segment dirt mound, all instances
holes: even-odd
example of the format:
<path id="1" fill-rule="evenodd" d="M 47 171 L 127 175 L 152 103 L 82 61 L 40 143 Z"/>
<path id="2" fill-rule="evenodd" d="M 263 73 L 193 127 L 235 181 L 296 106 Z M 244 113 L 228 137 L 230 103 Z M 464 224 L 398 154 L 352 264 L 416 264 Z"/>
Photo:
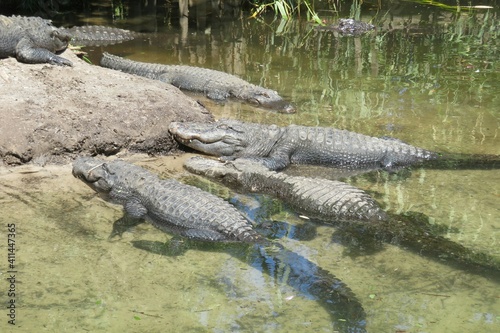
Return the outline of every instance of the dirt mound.
<path id="1" fill-rule="evenodd" d="M 212 117 L 206 109 L 174 87 L 163 83 L 91 65 L 78 58 L 72 51 L 68 50 L 61 55 L 73 62 L 74 67 L 62 67 L 45 64 L 28 65 L 11 58 L 0 60 L 0 164 L 15 165 L 32 161 L 40 164 L 65 162 L 80 154 L 101 154 L 110 155 L 126 150 L 156 154 L 165 154 L 177 146 L 167 130 L 170 121 L 209 121 Z"/>

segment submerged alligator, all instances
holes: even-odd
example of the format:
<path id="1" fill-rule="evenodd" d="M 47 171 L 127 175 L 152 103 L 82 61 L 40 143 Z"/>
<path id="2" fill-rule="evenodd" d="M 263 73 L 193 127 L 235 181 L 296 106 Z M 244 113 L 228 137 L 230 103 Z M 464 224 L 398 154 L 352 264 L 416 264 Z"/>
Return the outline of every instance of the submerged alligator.
<path id="1" fill-rule="evenodd" d="M 278 243 L 271 242 L 254 230 L 252 224 L 232 205 L 220 198 L 193 186 L 183 184 L 173 180 L 162 180 L 152 173 L 140 167 L 118 160 L 107 162 L 89 157 L 84 157 L 74 160 L 72 175 L 81 180 L 108 201 L 123 205 L 126 215 L 133 220 L 145 219 L 161 230 L 193 240 L 217 242 L 232 242 L 251 243 L 261 255 L 266 257 L 265 262 L 273 261 L 277 265 L 286 265 L 289 270 L 287 283 L 298 290 L 313 295 L 330 314 L 334 320 L 335 329 L 342 332 L 365 332 L 365 312 L 351 290 L 342 282 L 326 271 L 304 258 L 286 249 Z M 274 247 L 274 251 L 267 250 Z"/>
<path id="2" fill-rule="evenodd" d="M 339 19 L 338 23 L 325 26 L 320 26 L 316 27 L 316 30 L 323 31 L 334 31 L 338 33 L 343 36 L 360 36 L 366 33 L 375 29 L 374 25 L 360 21 L 352 19 Z"/>
<path id="3" fill-rule="evenodd" d="M 218 101 L 223 101 L 229 98 L 237 99 L 251 104 L 285 113 L 292 113 L 295 111 L 292 105 L 284 100 L 276 91 L 264 88 L 250 83 L 233 75 L 226 73 L 206 68 L 178 65 L 167 65 L 139 62 L 126 59 L 105 52 L 101 60 L 101 66 L 116 70 L 157 80 L 173 85 L 182 90 L 196 92 L 205 94 L 209 98 Z"/>
<path id="4" fill-rule="evenodd" d="M 0 15 L 0 58 L 15 57 L 18 61 L 26 63 L 48 63 L 56 65 L 61 65 L 72 66 L 72 62 L 55 54 L 65 50 L 68 46 L 70 42 L 81 45 L 100 45 L 114 43 L 135 38 L 135 33 L 125 30 L 109 27 L 96 26 L 76 27 L 68 29 L 55 27 L 50 20 L 43 19 L 39 17 L 6 16 Z"/>
<path id="5" fill-rule="evenodd" d="M 221 120 L 213 123 L 181 122 L 172 122 L 169 126 L 169 130 L 176 140 L 187 146 L 210 155 L 217 156 L 226 161 L 241 158 L 251 159 L 260 163 L 271 170 L 281 170 L 292 164 L 306 164 L 341 168 L 374 170 L 381 169 L 392 172 L 404 167 L 426 162 L 426 166 L 438 168 L 475 167 L 500 167 L 500 158 L 496 155 L 443 154 L 416 147 L 393 138 L 378 138 L 339 129 L 320 127 L 311 127 L 292 125 L 285 127 L 279 127 L 275 125 L 265 125 L 254 123 L 247 123 L 235 120 Z"/>
<path id="6" fill-rule="evenodd" d="M 204 176 L 237 190 L 271 195 L 290 205 L 299 213 L 326 223 L 342 227 L 355 237 L 361 237 L 368 240 L 382 242 L 404 246 L 417 253 L 435 258 L 440 262 L 446 262 L 456 265 L 476 273 L 499 276 L 500 272 L 500 262 L 487 254 L 475 251 L 436 234 L 429 222 L 428 218 L 423 214 L 411 212 L 403 214 L 395 214 L 383 211 L 375 201 L 363 191 L 345 183 L 321 179 L 289 176 L 285 174 L 267 170 L 262 165 L 246 160 L 242 160 L 226 163 L 199 157 L 194 157 L 186 161 L 184 165 L 187 170 L 196 174 Z M 346 221 L 358 223 L 341 223 Z"/>

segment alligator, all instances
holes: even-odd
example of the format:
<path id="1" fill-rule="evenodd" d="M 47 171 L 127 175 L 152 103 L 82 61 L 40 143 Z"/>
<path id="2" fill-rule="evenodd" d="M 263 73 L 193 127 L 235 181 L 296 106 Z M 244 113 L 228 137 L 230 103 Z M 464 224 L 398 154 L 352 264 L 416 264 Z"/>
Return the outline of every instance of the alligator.
<path id="1" fill-rule="evenodd" d="M 240 160 L 226 163 L 197 156 L 186 160 L 184 167 L 191 172 L 219 182 L 236 190 L 270 195 L 289 205 L 299 213 L 320 222 L 339 227 L 355 238 L 362 238 L 362 245 L 372 241 L 399 245 L 418 253 L 476 273 L 498 276 L 500 272 L 500 262 L 489 255 L 472 250 L 439 235 L 435 224 L 430 224 L 428 217 L 421 213 L 409 212 L 398 214 L 383 211 L 376 202 L 367 193 L 348 184 L 336 181 L 292 176 L 268 170 L 254 161 Z"/>
<path id="2" fill-rule="evenodd" d="M 67 28 L 58 28 L 52 25 L 51 20 L 43 19 L 39 17 L 7 16 L 0 15 L 0 58 L 15 57 L 18 61 L 31 64 L 36 63 L 47 63 L 55 65 L 59 65 L 72 66 L 72 62 L 55 54 L 60 53 L 66 49 L 70 42 L 81 45 L 86 45 L 100 43 L 100 45 L 132 39 L 135 37 L 134 33 L 129 31 L 110 27 L 92 26 Z"/>
<path id="3" fill-rule="evenodd" d="M 195 187 L 183 184 L 173 179 L 161 180 L 155 175 L 140 167 L 132 165 L 120 160 L 105 162 L 92 158 L 78 158 L 73 165 L 73 175 L 83 181 L 102 196 L 106 200 L 118 204 L 122 204 L 128 216 L 135 219 L 146 219 L 156 227 L 165 232 L 174 233 L 189 239 L 223 242 L 237 241 L 254 243 L 261 238 L 253 231 L 252 226 L 239 212 L 235 207 L 226 204 L 222 199 L 210 195 Z"/>
<path id="4" fill-rule="evenodd" d="M 123 206 L 126 215 L 132 220 L 146 220 L 162 231 L 176 235 L 192 241 L 237 243 L 250 244 L 266 258 L 265 262 L 273 261 L 277 266 L 286 265 L 289 269 L 289 277 L 286 282 L 294 288 L 314 296 L 318 301 L 331 315 L 336 329 L 342 332 L 365 332 L 365 312 L 353 293 L 344 283 L 326 271 L 304 258 L 286 249 L 278 243 L 267 239 L 255 230 L 252 225 L 234 206 L 220 198 L 196 187 L 184 184 L 172 179 L 163 179 L 143 168 L 121 160 L 105 161 L 90 157 L 81 157 L 74 160 L 72 173 L 100 195 L 105 200 Z"/>
<path id="5" fill-rule="evenodd" d="M 247 123 L 235 120 L 222 120 L 212 123 L 182 122 L 172 122 L 168 129 L 178 142 L 209 155 L 218 156 L 225 161 L 241 158 L 251 159 L 260 163 L 271 170 L 281 170 L 292 164 L 306 164 L 351 169 L 361 169 L 372 170 L 381 169 L 391 172 L 397 171 L 403 167 L 425 163 L 428 167 L 449 169 L 462 167 L 467 168 L 491 168 L 500 166 L 500 160 L 498 155 L 450 154 L 439 153 L 416 147 L 393 138 L 386 137 L 378 138 L 344 130 L 322 127 L 310 127 L 294 125 L 283 127 L 253 123 Z"/>
<path id="6" fill-rule="evenodd" d="M 352 19 L 339 19 L 338 23 L 324 26 L 320 26 L 316 27 L 316 30 L 323 31 L 331 31 L 338 32 L 342 36 L 360 36 L 366 33 L 375 29 L 374 25 L 360 21 Z"/>
<path id="7" fill-rule="evenodd" d="M 330 180 L 292 176 L 271 171 L 255 161 L 242 159 L 229 163 L 221 163 L 217 161 L 197 156 L 189 159 L 184 163 L 184 167 L 190 172 L 213 179 L 230 187 L 257 193 L 269 194 L 285 202 L 307 217 L 323 220 L 335 219 L 336 222 L 377 222 L 387 220 L 387 214 L 372 197 L 362 190 L 343 182 Z"/>
<path id="8" fill-rule="evenodd" d="M 232 98 L 262 107 L 284 113 L 291 113 L 295 112 L 294 107 L 283 99 L 276 91 L 264 88 L 250 83 L 242 79 L 230 74 L 210 69 L 198 67 L 179 65 L 168 65 L 140 62 L 134 61 L 110 54 L 105 52 L 101 60 L 101 66 L 108 68 L 157 80 L 173 85 L 182 90 L 190 91 L 204 94 L 207 98 L 217 101 L 223 101 Z"/>

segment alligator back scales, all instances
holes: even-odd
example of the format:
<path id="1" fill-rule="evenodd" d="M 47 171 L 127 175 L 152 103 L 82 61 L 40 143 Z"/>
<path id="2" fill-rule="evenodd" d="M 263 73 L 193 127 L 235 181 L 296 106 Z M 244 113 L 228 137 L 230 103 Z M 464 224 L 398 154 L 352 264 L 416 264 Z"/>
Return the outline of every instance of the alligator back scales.
<path id="1" fill-rule="evenodd" d="M 435 258 L 442 263 L 444 257 L 452 264 L 458 264 L 471 272 L 497 275 L 500 270 L 500 262 L 490 255 L 473 250 L 434 233 L 428 217 L 421 213 L 409 212 L 401 214 L 387 213 L 381 209 L 376 202 L 363 191 L 345 183 L 291 176 L 266 170 L 261 166 L 242 160 L 227 164 L 199 157 L 195 157 L 185 161 L 185 167 L 191 172 L 205 176 L 237 189 L 268 194 L 279 198 L 302 213 L 328 223 L 337 225 L 341 222 L 362 222 L 360 223 L 341 223 L 343 230 L 357 238 L 361 237 L 393 244 L 399 244 L 419 254 Z"/>
<path id="2" fill-rule="evenodd" d="M 71 35 L 71 44 L 79 46 L 102 46 L 124 42 L 135 38 L 141 34 L 139 33 L 114 27 L 89 25 L 87 26 L 77 26 L 70 28 L 65 28 L 62 30 L 68 31 Z"/>
<path id="3" fill-rule="evenodd" d="M 259 164 L 246 160 L 236 161 L 230 164 L 200 157 L 193 157 L 184 163 L 185 168 L 194 173 L 205 176 L 237 189 L 267 194 L 275 196 L 309 217 L 329 221 L 341 222 L 345 221 L 354 222 L 373 222 L 386 220 L 387 216 L 374 199 L 362 190 L 343 182 L 321 179 L 292 176 L 268 170 Z"/>
<path id="4" fill-rule="evenodd" d="M 144 218 L 163 231 L 178 234 L 187 238 L 214 241 L 230 241 L 255 242 L 261 238 L 259 234 L 254 231 L 250 223 L 235 207 L 218 197 L 203 191 L 196 187 L 184 184 L 172 179 L 162 180 L 152 173 L 140 167 L 118 160 L 107 162 L 88 157 L 75 160 L 73 167 L 73 174 L 83 181 L 109 201 L 123 205 L 126 213 L 135 218 Z"/>
<path id="5" fill-rule="evenodd" d="M 298 144 L 293 149 L 298 153 L 292 154 L 290 159 L 291 163 L 298 164 L 305 162 L 320 165 L 325 165 L 330 164 L 343 167 L 353 166 L 358 167 L 368 166 L 369 167 L 379 164 L 385 168 L 396 167 L 402 165 L 409 165 L 419 161 L 435 158 L 436 155 L 432 152 L 405 143 L 396 139 L 386 138 L 378 138 L 344 130 L 340 130 L 332 128 L 298 126 L 292 125 L 287 127 L 286 134 L 287 138 L 294 138 L 292 141 Z"/>

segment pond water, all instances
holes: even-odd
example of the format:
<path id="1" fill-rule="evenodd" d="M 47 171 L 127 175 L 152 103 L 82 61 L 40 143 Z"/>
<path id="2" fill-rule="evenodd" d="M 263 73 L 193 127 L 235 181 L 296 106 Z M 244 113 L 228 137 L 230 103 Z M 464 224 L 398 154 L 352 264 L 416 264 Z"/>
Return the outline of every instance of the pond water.
<path id="1" fill-rule="evenodd" d="M 459 13 L 417 5 L 403 4 L 382 10 L 361 10 L 360 19 L 374 23 L 378 30 L 362 37 L 342 37 L 329 32 L 318 32 L 305 20 L 278 21 L 269 16 L 254 21 L 245 13 L 215 18 L 206 5 L 190 9 L 189 20 L 152 13 L 123 12 L 114 7 L 114 22 L 107 6 L 78 17 L 75 23 L 110 24 L 148 33 L 133 41 L 117 45 L 87 49 L 90 59 L 96 63 L 103 51 L 140 61 L 208 67 L 235 74 L 253 83 L 277 90 L 297 107 L 295 115 L 276 114 L 236 102 L 218 104 L 193 94 L 219 118 L 234 118 L 252 122 L 336 127 L 375 136 L 391 136 L 430 150 L 482 154 L 500 154 L 500 87 L 498 9 Z M 180 256 L 166 256 L 133 247 L 136 241 L 164 242 L 171 238 L 148 225 L 140 225 L 108 241 L 113 222 L 121 216 L 121 208 L 98 199 L 93 192 L 73 177 L 69 166 L 28 166 L 0 171 L 0 205 L 2 209 L 1 278 L 8 278 L 7 223 L 16 225 L 16 328 L 7 323 L 8 309 L 4 308 L 0 328 L 9 331 L 176 332 L 327 332 L 333 329 L 331 318 L 322 306 L 260 270 L 235 252 L 192 249 Z M 367 332 L 500 332 L 500 274 L 487 276 L 455 267 L 445 260 L 436 260 L 388 243 L 375 251 L 341 237 L 333 226 L 304 221 L 278 203 L 254 196 L 249 197 L 213 186 L 217 193 L 236 202 L 249 214 L 260 204 L 266 209 L 255 216 L 258 221 L 282 221 L 296 227 L 309 227 L 315 236 L 304 239 L 280 238 L 280 242 L 341 279 L 353 290 L 367 313 Z M 369 191 L 388 210 L 395 212 L 418 211 L 446 227 L 445 238 L 500 259 L 500 173 L 496 170 L 439 170 L 416 168 L 401 178 L 383 172 L 346 179 L 356 186 Z M 126 157 L 166 177 L 185 177 L 181 164 L 187 156 L 150 158 L 139 155 Z M 292 171 L 314 177 L 331 177 L 325 170 L 299 170 Z M 7 283 L 2 282 L 2 303 L 9 301 Z M 322 18 L 333 22 L 336 16 L 326 11 Z"/>

